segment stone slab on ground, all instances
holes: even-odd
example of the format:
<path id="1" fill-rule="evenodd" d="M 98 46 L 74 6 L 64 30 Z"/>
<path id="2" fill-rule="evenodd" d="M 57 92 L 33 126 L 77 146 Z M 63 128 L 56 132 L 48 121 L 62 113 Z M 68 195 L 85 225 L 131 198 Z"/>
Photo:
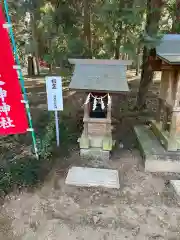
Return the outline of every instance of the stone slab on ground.
<path id="1" fill-rule="evenodd" d="M 68 172 L 65 183 L 69 185 L 72 185 L 86 187 L 103 187 L 108 188 L 119 189 L 120 187 L 119 179 L 119 175 L 117 170 L 105 169 L 96 168 L 76 167 L 72 167 Z"/>
<path id="2" fill-rule="evenodd" d="M 174 189 L 176 195 L 179 200 L 180 200 L 180 180 L 171 180 L 170 182 Z"/>
<path id="3" fill-rule="evenodd" d="M 139 144 L 140 150 L 145 161 L 145 171 L 150 172 L 155 172 L 174 173 L 180 173 L 180 152 L 170 152 L 165 150 L 159 141 L 148 126 L 144 125 L 138 125 L 134 127 L 134 130 Z"/>

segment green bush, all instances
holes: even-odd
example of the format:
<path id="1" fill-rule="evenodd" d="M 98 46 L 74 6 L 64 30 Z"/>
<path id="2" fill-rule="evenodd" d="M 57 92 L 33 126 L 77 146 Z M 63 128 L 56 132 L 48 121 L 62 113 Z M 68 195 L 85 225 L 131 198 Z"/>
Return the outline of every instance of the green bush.
<path id="1" fill-rule="evenodd" d="M 19 159 L 15 160 L 7 160 L 2 162 L 0 166 L 0 191 L 6 194 L 11 191 L 12 191 L 14 187 L 18 188 L 35 186 L 34 185 L 43 180 L 52 167 L 55 160 L 54 153 L 56 149 L 56 137 L 55 128 L 54 113 L 52 113 L 47 116 L 42 116 L 43 120 L 38 121 L 42 127 L 38 130 L 39 135 L 37 135 L 39 155 L 39 160 L 36 159 L 34 154 L 28 157 L 23 157 Z M 72 137 L 71 130 L 63 120 L 59 123 L 60 135 L 60 146 L 57 153 L 63 154 L 68 152 L 68 147 L 70 142 L 72 142 Z"/>

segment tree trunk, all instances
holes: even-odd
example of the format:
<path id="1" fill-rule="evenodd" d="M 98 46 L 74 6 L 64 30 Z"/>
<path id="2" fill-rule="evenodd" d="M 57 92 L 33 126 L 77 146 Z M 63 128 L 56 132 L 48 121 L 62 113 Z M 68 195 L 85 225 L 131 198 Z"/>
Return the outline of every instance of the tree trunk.
<path id="1" fill-rule="evenodd" d="M 136 76 L 139 76 L 140 74 L 140 59 L 141 61 L 140 56 L 140 47 L 138 47 L 137 50 L 137 54 L 136 67 Z"/>
<path id="2" fill-rule="evenodd" d="M 153 77 L 153 73 L 151 65 L 149 63 L 148 59 L 149 53 L 149 49 L 148 51 L 147 47 L 144 47 L 143 52 L 143 65 L 142 69 L 140 85 L 138 94 L 137 99 L 137 108 L 141 110 L 142 109 L 146 107 L 146 96 L 148 92 L 149 86 L 151 85 Z"/>
<path id="3" fill-rule="evenodd" d="M 53 61 L 51 57 L 51 50 L 52 42 L 50 37 L 48 40 L 48 48 L 50 57 L 49 66 L 49 73 L 52 73 L 53 69 Z"/>
<path id="4" fill-rule="evenodd" d="M 115 59 L 119 59 L 120 55 L 120 47 L 121 37 L 122 36 L 118 35 L 115 42 Z"/>
<path id="5" fill-rule="evenodd" d="M 91 26 L 91 9 L 90 2 L 89 0 L 85 0 L 83 1 L 84 5 L 84 27 L 83 25 L 84 31 L 84 37 L 87 49 L 86 56 L 86 57 L 91 58 L 92 58 L 92 43 Z"/>
<path id="6" fill-rule="evenodd" d="M 28 66 L 27 73 L 28 71 L 28 76 L 31 77 L 35 75 L 34 65 L 33 56 L 28 56 Z"/>
<path id="7" fill-rule="evenodd" d="M 176 0 L 176 11 L 177 9 L 176 14 L 176 21 L 179 28 L 178 28 L 180 32 L 180 0 Z"/>
<path id="8" fill-rule="evenodd" d="M 53 69 L 53 64 L 51 62 L 49 65 L 49 73 L 52 73 Z"/>
<path id="9" fill-rule="evenodd" d="M 146 96 L 148 92 L 149 86 L 151 85 L 153 78 L 153 72 L 148 60 L 151 50 L 150 50 L 145 46 L 144 45 L 143 56 L 143 63 L 141 77 L 140 83 L 139 90 L 137 97 L 136 107 L 139 109 L 143 109 L 146 105 Z M 148 0 L 147 3 L 147 16 L 146 29 L 146 33 L 151 37 L 156 37 L 159 27 L 159 22 L 161 14 L 161 10 L 163 5 L 163 0 Z"/>
<path id="10" fill-rule="evenodd" d="M 118 31 L 116 28 L 117 34 L 117 36 L 115 40 L 115 46 L 114 53 L 115 51 L 114 56 L 115 59 L 119 59 L 120 57 L 120 53 L 121 39 L 122 41 L 121 37 L 122 33 L 121 35 L 123 24 L 122 26 L 122 22 L 118 24 Z M 121 7 L 123 7 L 123 1 L 121 4 Z"/>
<path id="11" fill-rule="evenodd" d="M 175 12 L 174 10 L 174 18 L 172 26 L 172 31 L 170 32 L 175 33 L 180 33 L 180 0 L 176 0 L 176 2 L 174 8 Z"/>
<path id="12" fill-rule="evenodd" d="M 39 59 L 38 48 L 37 38 L 36 35 L 36 24 L 33 13 L 31 13 L 31 25 L 32 37 L 34 49 L 32 50 L 34 50 L 34 54 L 33 54 L 35 58 L 36 65 L 37 75 L 40 75 Z"/>
<path id="13" fill-rule="evenodd" d="M 38 55 L 35 55 L 35 59 L 36 65 L 37 75 L 40 75 L 40 70 L 39 63 L 39 59 Z"/>

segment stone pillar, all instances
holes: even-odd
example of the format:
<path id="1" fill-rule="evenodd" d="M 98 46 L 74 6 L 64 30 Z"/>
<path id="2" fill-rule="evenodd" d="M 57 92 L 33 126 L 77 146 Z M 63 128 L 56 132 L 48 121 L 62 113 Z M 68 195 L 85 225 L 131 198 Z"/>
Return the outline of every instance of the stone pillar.
<path id="1" fill-rule="evenodd" d="M 163 100 L 160 98 L 158 98 L 158 104 L 156 112 L 156 122 L 159 123 L 160 123 L 161 117 L 161 113 L 163 104 Z"/>
<path id="2" fill-rule="evenodd" d="M 164 70 L 163 68 L 162 73 L 160 87 L 160 91 L 158 101 L 158 105 L 156 113 L 156 119 L 157 123 L 160 123 L 161 117 L 161 112 L 162 112 L 164 107 L 164 103 L 167 97 L 167 93 L 169 82 L 169 70 Z"/>
<path id="3" fill-rule="evenodd" d="M 107 119 L 110 120 L 111 120 L 111 113 L 112 107 L 111 103 L 108 103 L 107 110 Z"/>
<path id="4" fill-rule="evenodd" d="M 112 108 L 112 104 L 111 100 L 112 102 L 111 98 L 112 100 L 111 95 L 109 100 L 108 98 L 107 112 L 107 121 L 108 121 L 106 125 L 106 130 L 107 134 L 105 135 L 110 136 L 111 134 L 111 114 Z"/>
<path id="5" fill-rule="evenodd" d="M 179 149 L 179 145 L 178 140 L 180 140 L 180 70 L 177 75 L 173 74 L 176 76 L 175 82 L 177 83 L 176 86 L 174 94 L 175 99 L 174 100 L 174 105 L 172 109 L 172 114 L 170 128 L 168 143 L 167 150 L 172 151 L 176 151 Z"/>
<path id="6" fill-rule="evenodd" d="M 178 111 L 174 111 L 172 112 L 172 116 L 170 128 L 168 143 L 167 150 L 170 151 L 177 151 L 179 149 L 179 145 L 177 140 L 180 140 L 180 110 Z"/>
<path id="7" fill-rule="evenodd" d="M 85 137 L 88 137 L 88 120 L 89 116 L 88 103 L 84 105 L 84 133 Z"/>
<path id="8" fill-rule="evenodd" d="M 163 117 L 162 126 L 162 130 L 165 131 L 168 129 L 168 123 L 169 109 L 167 106 L 164 106 L 163 109 Z"/>

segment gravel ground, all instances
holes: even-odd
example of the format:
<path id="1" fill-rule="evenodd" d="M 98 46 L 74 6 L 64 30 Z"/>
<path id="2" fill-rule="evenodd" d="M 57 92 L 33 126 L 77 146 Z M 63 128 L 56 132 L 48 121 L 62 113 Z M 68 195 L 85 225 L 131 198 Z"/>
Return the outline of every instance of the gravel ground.
<path id="1" fill-rule="evenodd" d="M 142 165 L 142 161 L 137 150 L 119 149 L 108 166 L 119 170 L 120 176 L 121 190 L 114 190 L 94 188 L 80 188 L 67 186 L 64 182 L 67 170 L 57 170 L 41 188 L 32 193 L 23 193 L 17 196 L 11 195 L 1 209 L 1 214 L 0 223 L 3 222 L 2 234 L 4 233 L 0 239 L 45 240 L 65 239 L 69 240 L 73 239 L 86 240 L 92 239 L 96 240 L 135 239 L 142 240 L 159 239 L 176 240 L 180 239 L 180 208 L 174 196 L 173 191 L 169 186 L 165 178 L 152 175 L 144 172 Z M 74 162 L 77 160 L 78 165 L 82 165 L 78 158 L 78 153 L 73 151 L 70 161 Z M 10 236 L 7 238 L 7 231 Z"/>

